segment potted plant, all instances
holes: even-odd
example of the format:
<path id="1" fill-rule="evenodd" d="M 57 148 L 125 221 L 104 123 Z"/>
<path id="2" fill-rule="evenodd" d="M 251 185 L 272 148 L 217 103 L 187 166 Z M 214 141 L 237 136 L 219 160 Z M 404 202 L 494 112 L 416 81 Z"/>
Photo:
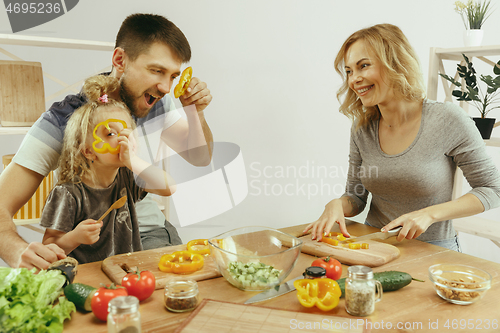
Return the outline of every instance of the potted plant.
<path id="1" fill-rule="evenodd" d="M 466 30 L 464 33 L 464 42 L 465 46 L 480 46 L 483 38 L 484 33 L 481 29 L 485 21 L 491 14 L 491 0 L 486 1 L 482 3 L 471 0 L 469 0 L 465 3 L 458 1 L 455 2 L 455 11 L 459 13 L 465 26 Z"/>
<path id="2" fill-rule="evenodd" d="M 477 108 L 481 114 L 481 118 L 473 118 L 484 140 L 489 139 L 495 123 L 495 119 L 491 118 L 486 118 L 487 114 L 494 109 L 500 108 L 500 99 L 498 96 L 500 92 L 500 60 L 492 70 L 496 77 L 489 75 L 481 75 L 479 79 L 487 85 L 487 90 L 485 94 L 478 83 L 476 73 L 473 64 L 465 54 L 462 54 L 465 61 L 465 65 L 457 64 L 457 71 L 459 75 L 465 82 L 465 86 L 462 90 L 456 89 L 451 94 L 456 97 L 458 101 L 465 101 L 469 102 Z M 447 80 L 457 87 L 461 87 L 463 85 L 450 76 L 442 73 L 438 74 Z"/>

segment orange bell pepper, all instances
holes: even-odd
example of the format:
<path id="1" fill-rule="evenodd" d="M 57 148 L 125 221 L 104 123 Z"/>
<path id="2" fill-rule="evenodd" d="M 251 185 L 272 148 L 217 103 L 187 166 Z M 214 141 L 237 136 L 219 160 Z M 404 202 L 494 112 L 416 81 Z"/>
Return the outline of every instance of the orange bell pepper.
<path id="1" fill-rule="evenodd" d="M 174 89 L 174 94 L 175 98 L 177 98 L 184 94 L 187 89 L 189 86 L 191 80 L 192 74 L 192 69 L 191 67 L 187 67 L 182 73 L 179 82 Z"/>
<path id="2" fill-rule="evenodd" d="M 315 306 L 323 311 L 328 311 L 334 308 L 338 305 L 341 294 L 341 289 L 336 281 L 328 278 L 320 278 L 316 279 L 302 279 L 294 281 L 294 285 L 297 291 L 297 297 L 300 303 L 305 307 L 309 308 Z"/>
<path id="3" fill-rule="evenodd" d="M 125 121 L 117 119 L 108 119 L 104 121 L 99 123 L 95 126 L 95 127 L 93 131 L 93 137 L 95 140 L 92 145 L 93 148 L 95 152 L 103 154 L 108 153 L 108 152 L 112 154 L 118 154 L 120 149 L 120 144 L 113 148 L 114 147 L 112 147 L 100 137 L 96 134 L 97 129 L 101 126 L 105 126 L 110 132 L 111 130 L 108 123 L 113 122 L 117 122 L 122 124 L 125 130 L 127 127 L 127 125 Z M 101 148 L 96 147 L 96 145 L 100 143 L 103 142 L 103 144 Z"/>
<path id="4" fill-rule="evenodd" d="M 206 255 L 210 254 L 210 249 L 208 245 L 208 240 L 206 239 L 195 239 L 197 240 L 192 240 L 187 243 L 187 250 L 193 253 L 201 254 L 202 255 Z"/>
<path id="5" fill-rule="evenodd" d="M 179 274 L 187 274 L 192 273 L 202 268 L 204 264 L 204 259 L 202 255 L 188 251 L 178 251 L 171 254 L 166 254 L 161 257 L 159 264 L 159 269 L 164 272 Z"/>

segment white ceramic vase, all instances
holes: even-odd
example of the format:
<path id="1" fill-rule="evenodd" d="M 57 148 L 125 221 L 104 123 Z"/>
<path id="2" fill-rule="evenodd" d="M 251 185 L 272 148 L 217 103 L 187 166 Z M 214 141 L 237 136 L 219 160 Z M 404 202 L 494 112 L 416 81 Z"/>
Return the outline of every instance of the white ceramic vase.
<path id="1" fill-rule="evenodd" d="M 484 31 L 480 29 L 470 29 L 472 30 L 468 30 L 464 31 L 463 37 L 465 46 L 467 47 L 480 46 L 484 35 Z"/>

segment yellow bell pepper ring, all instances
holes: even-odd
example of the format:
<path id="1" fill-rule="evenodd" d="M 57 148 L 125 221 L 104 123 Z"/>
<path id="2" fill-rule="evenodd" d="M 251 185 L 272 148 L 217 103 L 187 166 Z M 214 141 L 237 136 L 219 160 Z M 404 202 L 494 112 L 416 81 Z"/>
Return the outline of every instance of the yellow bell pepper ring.
<path id="1" fill-rule="evenodd" d="M 206 255 L 210 254 L 210 249 L 208 245 L 208 239 L 195 239 L 197 240 L 192 240 L 187 243 L 187 250 L 193 253 L 201 254 L 202 255 Z"/>
<path id="2" fill-rule="evenodd" d="M 183 95 L 189 86 L 191 80 L 192 74 L 192 69 L 191 67 L 187 67 L 182 73 L 179 82 L 174 89 L 174 94 L 175 98 L 177 98 Z"/>
<path id="3" fill-rule="evenodd" d="M 294 285 L 297 291 L 297 297 L 300 303 L 305 307 L 309 308 L 315 306 L 323 311 L 330 311 L 338 305 L 341 294 L 340 287 L 336 281 L 328 278 L 319 278 L 317 279 L 302 279 L 294 281 Z"/>
<path id="4" fill-rule="evenodd" d="M 109 124 L 111 122 L 117 122 L 122 124 L 124 129 L 126 129 L 127 125 L 125 121 L 118 119 L 108 119 L 104 121 L 99 123 L 95 126 L 95 127 L 93 131 L 93 136 L 95 140 L 92 144 L 93 149 L 97 153 L 106 154 L 104 153 L 118 154 L 120 150 L 120 144 L 113 148 L 114 147 L 112 147 L 100 137 L 96 134 L 97 129 L 101 126 L 105 126 L 108 130 L 109 131 L 111 131 Z M 101 148 L 95 146 L 98 144 L 102 142 L 103 144 Z"/>
<path id="5" fill-rule="evenodd" d="M 161 257 L 160 261 L 158 266 L 161 271 L 170 273 L 181 274 L 187 274 L 192 273 L 202 268 L 204 264 L 204 259 L 202 255 L 188 251 L 178 251 L 171 254 L 166 254 Z"/>

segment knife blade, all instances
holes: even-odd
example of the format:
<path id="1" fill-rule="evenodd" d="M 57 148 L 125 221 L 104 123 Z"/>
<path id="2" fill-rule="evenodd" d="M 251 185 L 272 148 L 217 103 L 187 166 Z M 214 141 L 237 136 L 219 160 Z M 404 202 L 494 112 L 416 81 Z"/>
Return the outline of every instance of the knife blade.
<path id="1" fill-rule="evenodd" d="M 363 236 L 347 238 L 346 240 L 339 242 L 340 243 L 350 243 L 369 240 L 384 240 L 397 235 L 402 228 L 401 226 L 396 228 L 392 229 L 387 232 L 377 232 L 369 234 Z"/>
<path id="2" fill-rule="evenodd" d="M 272 288 L 262 292 L 254 296 L 247 300 L 244 304 L 249 304 L 259 302 L 277 297 L 278 296 L 288 293 L 295 290 L 294 281 L 305 278 L 301 274 L 300 276 Z"/>

